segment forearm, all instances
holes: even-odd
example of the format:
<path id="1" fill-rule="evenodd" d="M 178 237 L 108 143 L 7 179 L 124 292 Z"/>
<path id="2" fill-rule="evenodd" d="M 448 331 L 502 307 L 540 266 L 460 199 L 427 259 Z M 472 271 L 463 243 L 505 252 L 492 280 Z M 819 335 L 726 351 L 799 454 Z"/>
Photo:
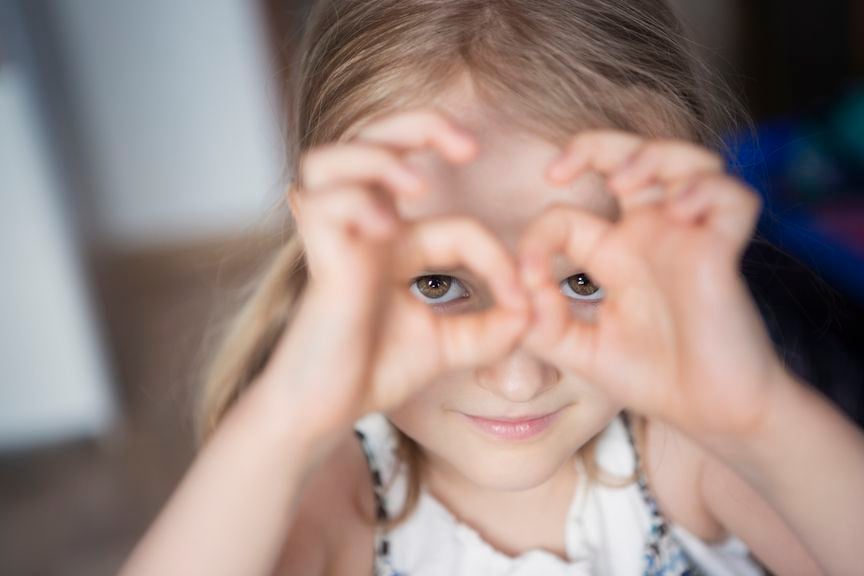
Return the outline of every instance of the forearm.
<path id="1" fill-rule="evenodd" d="M 228 416 L 197 458 L 166 506 L 130 558 L 122 576 L 206 574 L 212 576 L 244 574 L 265 576 L 271 574 L 292 523 L 305 479 L 327 450 L 323 445 L 303 442 L 297 433 L 292 440 L 284 422 L 289 418 L 275 388 L 253 387 Z"/>
<path id="2" fill-rule="evenodd" d="M 864 434 L 826 398 L 806 384 L 784 374 L 785 381 L 776 387 L 776 398 L 760 429 L 747 439 L 704 441 L 706 445 L 745 478 L 780 514 L 829 574 L 848 574 L 859 570 L 861 561 L 860 539 L 864 531 Z"/>

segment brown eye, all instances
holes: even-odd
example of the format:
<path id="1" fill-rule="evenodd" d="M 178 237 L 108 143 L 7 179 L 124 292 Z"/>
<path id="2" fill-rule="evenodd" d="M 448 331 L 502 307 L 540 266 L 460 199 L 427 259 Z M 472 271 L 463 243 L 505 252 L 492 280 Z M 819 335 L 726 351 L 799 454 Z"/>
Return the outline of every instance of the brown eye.
<path id="1" fill-rule="evenodd" d="M 421 300 L 427 303 L 443 303 L 467 296 L 467 292 L 458 280 L 450 276 L 442 275 L 428 275 L 419 277 L 412 282 L 411 289 Z M 455 296 L 451 295 L 448 300 L 443 298 L 453 291 L 454 286 L 459 288 L 455 292 Z"/>
<path id="2" fill-rule="evenodd" d="M 576 300 L 589 301 L 597 301 L 603 298 L 603 291 L 591 281 L 589 277 L 583 273 L 580 273 L 569 277 L 561 283 L 563 292 L 568 296 Z"/>

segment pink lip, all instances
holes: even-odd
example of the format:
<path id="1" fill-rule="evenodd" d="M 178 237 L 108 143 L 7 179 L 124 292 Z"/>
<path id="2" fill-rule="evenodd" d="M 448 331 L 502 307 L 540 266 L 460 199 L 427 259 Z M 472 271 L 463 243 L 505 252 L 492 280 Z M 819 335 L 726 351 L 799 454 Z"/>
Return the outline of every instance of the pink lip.
<path id="1" fill-rule="evenodd" d="M 523 440 L 537 436 L 549 427 L 555 420 L 562 410 L 544 415 L 516 419 L 502 418 L 487 418 L 462 414 L 473 424 L 483 431 L 495 437 L 507 440 Z"/>

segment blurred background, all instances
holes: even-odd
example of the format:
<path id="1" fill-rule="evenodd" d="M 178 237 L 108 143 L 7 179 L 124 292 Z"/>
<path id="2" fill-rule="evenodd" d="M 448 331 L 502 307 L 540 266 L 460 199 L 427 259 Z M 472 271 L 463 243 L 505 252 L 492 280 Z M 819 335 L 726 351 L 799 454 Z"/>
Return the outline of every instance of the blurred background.
<path id="1" fill-rule="evenodd" d="M 287 180 L 283 141 L 282 81 L 307 2 L 270 0 L 124 1 L 93 0 L 0 0 L 0 266 L 0 369 L 0 575 L 113 575 L 168 497 L 193 457 L 192 401 L 213 329 L 279 240 L 284 214 L 275 210 Z M 767 271 L 752 279 L 777 307 L 762 307 L 775 339 L 790 344 L 787 359 L 861 424 L 864 344 L 864 2 L 835 0 L 817 5 L 801 0 L 675 0 L 709 64 L 722 71 L 746 103 L 756 123 L 756 133 L 729 134 L 739 145 L 735 164 L 767 200 L 759 231 L 786 253 L 753 253 Z"/>

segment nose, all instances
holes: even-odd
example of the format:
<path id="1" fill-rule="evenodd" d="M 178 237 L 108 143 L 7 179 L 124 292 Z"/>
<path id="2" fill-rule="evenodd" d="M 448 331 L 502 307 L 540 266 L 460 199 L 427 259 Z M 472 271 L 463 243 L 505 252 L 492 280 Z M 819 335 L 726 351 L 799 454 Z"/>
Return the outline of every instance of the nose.
<path id="1" fill-rule="evenodd" d="M 482 387 L 512 402 L 529 402 L 560 381 L 561 373 L 556 367 L 538 358 L 526 350 L 519 348 L 495 364 L 479 367 L 475 371 L 476 382 Z"/>

